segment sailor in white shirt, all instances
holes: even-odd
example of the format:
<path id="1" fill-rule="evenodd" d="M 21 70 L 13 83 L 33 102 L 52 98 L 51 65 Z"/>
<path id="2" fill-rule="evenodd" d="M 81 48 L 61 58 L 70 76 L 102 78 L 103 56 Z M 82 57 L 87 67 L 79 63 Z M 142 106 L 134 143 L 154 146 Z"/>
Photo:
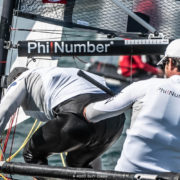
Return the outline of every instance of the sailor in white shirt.
<path id="1" fill-rule="evenodd" d="M 124 144 L 121 156 L 120 157 L 115 168 L 118 171 L 138 173 L 171 172 L 180 172 L 180 98 L 180 38 L 170 43 L 167 47 L 164 58 L 157 64 L 164 64 L 164 68 L 166 77 L 165 79 L 158 78 L 154 78 L 133 83 L 124 89 L 117 95 L 112 98 L 105 100 L 93 103 L 87 106 L 84 111 L 84 115 L 89 122 L 98 122 L 106 118 L 115 116 L 124 112 L 131 107 L 133 108 L 131 123 L 131 127 L 127 131 L 127 137 Z"/>
<path id="2" fill-rule="evenodd" d="M 119 138 L 123 127 L 124 119 L 124 115 L 111 118 L 111 121 L 107 120 L 96 124 L 88 123 L 83 116 L 83 108 L 90 103 L 111 97 L 93 84 L 82 77 L 78 76 L 79 69 L 73 68 L 66 68 L 52 67 L 50 68 L 40 68 L 24 71 L 22 67 L 22 72 L 17 67 L 17 73 L 12 71 L 8 79 L 11 82 L 18 73 L 22 73 L 15 81 L 10 84 L 7 91 L 0 104 L 0 135 L 2 134 L 9 119 L 19 106 L 21 106 L 26 114 L 41 121 L 47 122 L 43 126 L 36 131 L 26 146 L 23 153 L 25 161 L 29 163 L 47 164 L 47 157 L 53 153 L 68 152 L 66 159 L 67 165 L 73 167 L 90 167 L 91 162 L 99 156 Z M 85 72 L 89 76 L 100 83 L 107 88 L 104 78 L 91 73 Z"/>

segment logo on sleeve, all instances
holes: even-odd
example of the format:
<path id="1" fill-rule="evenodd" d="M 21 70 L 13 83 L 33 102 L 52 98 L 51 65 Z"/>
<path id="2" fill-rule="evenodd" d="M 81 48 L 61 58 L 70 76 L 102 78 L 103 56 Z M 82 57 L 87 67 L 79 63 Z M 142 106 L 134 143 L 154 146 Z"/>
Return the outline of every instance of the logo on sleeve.
<path id="1" fill-rule="evenodd" d="M 105 105 L 106 104 L 110 102 L 113 101 L 118 94 L 115 95 L 109 98 L 105 101 Z M 122 93 L 121 91 L 120 93 Z"/>
<path id="2" fill-rule="evenodd" d="M 12 82 L 8 88 L 8 90 L 12 87 L 16 85 L 17 83 L 18 82 L 13 82 L 13 84 Z"/>

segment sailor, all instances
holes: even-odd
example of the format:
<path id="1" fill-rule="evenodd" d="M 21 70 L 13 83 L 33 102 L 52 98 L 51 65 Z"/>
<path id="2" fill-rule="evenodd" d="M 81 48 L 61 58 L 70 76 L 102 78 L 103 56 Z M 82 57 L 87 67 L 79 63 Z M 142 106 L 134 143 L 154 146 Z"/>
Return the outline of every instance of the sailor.
<path id="1" fill-rule="evenodd" d="M 162 77 L 163 73 L 163 72 L 160 68 L 154 67 L 154 66 L 147 63 L 146 60 L 149 57 L 144 55 L 143 56 L 137 55 L 128 56 L 130 55 L 123 55 L 125 56 L 120 56 L 118 62 L 118 68 L 117 73 L 125 77 L 131 77 L 145 79 L 145 76 L 146 78 L 148 74 L 152 75 L 156 75 Z"/>
<path id="2" fill-rule="evenodd" d="M 25 147 L 23 154 L 25 162 L 30 163 L 47 164 L 48 162 L 47 157 L 53 153 L 68 152 L 66 159 L 67 165 L 73 167 L 91 167 L 91 162 L 99 156 L 117 140 L 121 134 L 125 118 L 124 115 L 119 115 L 96 124 L 88 123 L 83 116 L 83 108 L 90 103 L 108 98 L 110 96 L 104 92 L 93 84 L 82 77 L 77 76 L 79 69 L 73 68 L 66 68 L 53 67 L 49 68 L 39 68 L 31 70 L 28 70 L 24 68 L 17 68 L 11 72 L 8 79 L 8 83 L 11 83 L 8 88 L 7 92 L 3 98 L 0 105 L 0 132 L 1 136 L 9 119 L 19 106 L 21 105 L 26 114 L 34 118 L 45 122 L 45 124 L 37 130 Z M 106 86 L 104 78 L 90 73 L 86 72 L 89 76 L 99 82 L 104 86 Z M 19 75 L 21 72 L 22 74 L 16 79 L 16 75 Z"/>
<path id="3" fill-rule="evenodd" d="M 115 168 L 115 170 L 119 171 L 137 173 L 149 173 L 172 172 L 180 172 L 180 109 L 179 111 L 180 103 L 180 39 L 176 39 L 168 45 L 164 57 L 158 64 L 163 64 L 166 78 L 153 78 L 133 83 L 128 86 L 115 96 L 102 101 L 93 103 L 87 106 L 84 111 L 84 115 L 88 121 L 93 123 L 100 122 L 104 119 L 119 115 L 127 110 L 127 109 L 132 108 L 131 126 L 127 131 L 127 137 L 123 146 L 123 150 Z"/>

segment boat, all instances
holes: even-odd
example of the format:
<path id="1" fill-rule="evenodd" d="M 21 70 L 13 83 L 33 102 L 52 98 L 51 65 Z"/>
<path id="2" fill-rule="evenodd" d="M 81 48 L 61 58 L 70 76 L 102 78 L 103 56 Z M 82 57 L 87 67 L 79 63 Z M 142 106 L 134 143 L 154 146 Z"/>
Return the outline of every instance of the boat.
<path id="1" fill-rule="evenodd" d="M 65 61 L 74 61 L 81 64 L 89 61 L 90 57 L 97 56 L 99 57 L 104 56 L 108 57 L 112 56 L 127 55 L 147 55 L 151 54 L 160 55 L 164 53 L 165 49 L 171 40 L 179 37 L 179 30 L 177 20 L 179 11 L 177 10 L 180 5 L 178 1 L 168 3 L 163 1 L 148 0 L 144 1 L 140 0 L 130 0 L 126 2 L 119 0 L 90 0 L 35 0 L 3 0 L 1 8 L 0 47 L 0 67 L 1 85 L 0 92 L 1 98 L 6 87 L 6 79 L 11 69 L 17 66 L 21 66 L 31 68 L 39 66 L 60 66 Z M 40 165 L 34 165 L 18 162 L 12 162 L 0 161 L 0 173 L 11 174 L 17 174 L 25 176 L 42 176 L 50 178 L 73 179 L 139 179 L 180 179 L 180 174 L 176 173 L 148 174 L 140 174 L 126 173 L 111 171 L 99 171 L 77 168 L 44 166 Z M 109 68 L 102 73 L 103 77 L 111 68 L 113 72 L 106 76 L 120 82 L 131 83 L 131 79 L 125 78 L 118 75 L 115 72 L 116 67 L 105 64 Z M 133 31 L 129 22 L 137 22 L 138 28 Z M 159 17 L 157 11 L 157 6 L 167 16 Z M 172 17 L 166 14 L 167 9 L 171 9 L 171 13 L 176 18 L 170 19 Z M 21 116 L 22 121 L 29 118 Z M 172 22 L 171 28 L 166 28 L 170 26 L 168 22 Z M 150 16 L 151 22 L 147 22 Z M 151 10 L 146 10 L 148 6 Z M 134 13 L 136 11 L 141 13 Z M 136 31 L 140 29 L 143 31 Z M 153 4 L 153 10 L 151 7 Z"/>

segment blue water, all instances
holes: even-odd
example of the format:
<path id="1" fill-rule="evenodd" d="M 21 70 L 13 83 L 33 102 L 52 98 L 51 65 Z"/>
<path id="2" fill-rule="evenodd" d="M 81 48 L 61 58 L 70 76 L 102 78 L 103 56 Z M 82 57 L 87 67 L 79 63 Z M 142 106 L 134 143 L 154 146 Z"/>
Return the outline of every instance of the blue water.
<path id="1" fill-rule="evenodd" d="M 128 127 L 129 127 L 130 115 L 130 111 L 126 113 L 126 121 L 124 129 L 122 134 L 118 141 L 109 149 L 101 156 L 102 165 L 102 169 L 105 170 L 113 170 L 120 155 L 124 140 L 126 135 L 125 132 Z M 31 128 L 33 124 L 34 120 L 32 119 L 28 119 L 28 120 L 21 124 L 17 126 L 16 130 L 16 134 L 13 147 L 13 151 L 12 154 L 18 150 L 18 149 L 22 144 L 27 135 Z M 61 159 L 59 154 L 49 157 L 48 162 L 49 160 L 49 165 L 56 166 L 62 166 L 62 164 Z M 24 162 L 23 158 L 22 157 L 22 151 L 11 161 L 16 162 Z M 16 175 L 12 175 L 12 177 L 16 179 L 22 180 L 26 179 L 27 180 L 33 179 L 30 177 L 25 177 Z M 6 153 L 6 158 L 10 156 L 9 155 L 11 144 L 12 135 L 11 135 Z M 119 87 L 113 86 L 111 86 L 111 88 L 114 92 L 118 92 L 120 90 Z"/>

